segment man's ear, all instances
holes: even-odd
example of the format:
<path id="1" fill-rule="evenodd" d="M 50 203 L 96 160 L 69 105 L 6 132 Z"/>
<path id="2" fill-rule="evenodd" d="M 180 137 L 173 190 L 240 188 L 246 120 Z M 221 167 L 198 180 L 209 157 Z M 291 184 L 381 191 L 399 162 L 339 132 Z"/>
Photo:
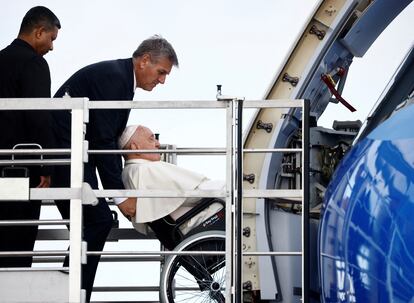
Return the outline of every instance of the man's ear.
<path id="1" fill-rule="evenodd" d="M 143 68 L 144 67 L 151 62 L 151 58 L 150 54 L 146 53 L 142 55 L 140 63 L 141 63 L 141 67 Z"/>
<path id="2" fill-rule="evenodd" d="M 42 35 L 46 31 L 45 27 L 41 26 L 37 27 L 34 30 L 34 34 L 36 39 L 40 39 Z"/>
<path id="3" fill-rule="evenodd" d="M 138 144 L 136 144 L 133 142 L 131 142 L 130 148 L 133 150 L 139 149 L 137 145 Z"/>

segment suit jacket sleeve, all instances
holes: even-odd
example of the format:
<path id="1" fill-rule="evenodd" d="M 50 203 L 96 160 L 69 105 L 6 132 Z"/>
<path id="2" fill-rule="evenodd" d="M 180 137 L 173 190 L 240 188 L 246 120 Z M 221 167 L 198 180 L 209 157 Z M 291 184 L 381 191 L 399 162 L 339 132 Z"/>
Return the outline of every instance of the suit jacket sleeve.
<path id="1" fill-rule="evenodd" d="M 120 148 L 117 145 L 117 140 L 126 126 L 129 114 L 129 110 L 117 109 L 103 109 L 101 110 L 92 110 L 88 127 L 87 138 L 89 140 L 91 149 L 100 149 L 115 150 Z M 121 179 L 122 167 L 122 163 L 121 156 L 116 154 L 108 155 L 95 155 L 97 166 L 103 187 L 115 189 L 125 189 Z M 121 82 L 113 79 L 107 83 L 99 83 L 95 85 L 96 90 L 94 93 L 94 100 L 131 100 L 134 95 L 128 93 L 128 88 Z"/>
<path id="2" fill-rule="evenodd" d="M 51 84 L 49 68 L 46 61 L 41 57 L 38 56 L 29 61 L 22 72 L 23 76 L 21 86 L 22 97 L 33 98 L 50 98 L 51 94 L 50 89 Z M 44 148 L 49 148 L 56 147 L 52 125 L 51 112 L 46 110 L 37 110 L 35 111 L 25 111 L 24 115 L 28 137 L 33 139 L 33 142 L 26 142 L 29 143 L 38 143 Z M 41 175 L 50 176 L 52 171 L 52 166 L 44 166 L 41 170 Z"/>

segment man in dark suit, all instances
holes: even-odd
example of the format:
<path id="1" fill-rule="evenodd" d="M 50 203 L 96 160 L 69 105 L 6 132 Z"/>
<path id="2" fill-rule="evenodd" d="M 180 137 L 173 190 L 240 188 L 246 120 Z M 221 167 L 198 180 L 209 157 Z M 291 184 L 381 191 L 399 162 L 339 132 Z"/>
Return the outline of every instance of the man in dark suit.
<path id="1" fill-rule="evenodd" d="M 138 47 L 131 58 L 100 62 L 84 67 L 69 78 L 56 93 L 54 97 L 63 97 L 66 93 L 73 97 L 86 97 L 90 100 L 132 100 L 136 86 L 150 92 L 158 83 L 164 83 L 173 66 L 178 66 L 178 61 L 175 51 L 169 42 L 160 36 L 154 36 L 143 41 Z M 124 109 L 101 109 L 90 111 L 89 121 L 86 132 L 86 138 L 89 142 L 89 149 L 98 150 L 98 149 L 109 150 L 118 149 L 117 141 L 126 126 L 130 110 Z M 98 189 L 98 179 L 96 173 L 98 171 L 101 183 L 105 189 L 124 189 L 121 177 L 122 169 L 121 155 L 107 154 L 90 154 L 87 162 L 84 166 L 84 181 L 90 184 L 93 189 Z M 113 218 L 105 199 L 100 199 L 97 206 L 83 206 L 84 221 L 84 239 L 88 244 L 88 251 L 102 251 L 108 234 L 112 226 Z M 70 114 L 66 111 L 54 111 L 54 129 L 61 148 L 70 148 Z M 82 288 L 87 290 L 87 301 L 89 301 L 100 256 L 88 256 L 87 263 L 83 268 L 82 283 Z M 135 216 L 136 199 L 113 198 L 121 211 L 127 218 Z M 53 182 L 55 187 L 69 187 L 69 167 L 56 167 Z M 69 203 L 65 201 L 55 201 L 64 219 L 69 218 Z"/>
<path id="2" fill-rule="evenodd" d="M 56 38 L 61 25 L 57 17 L 46 7 L 38 6 L 29 10 L 23 18 L 18 36 L 12 43 L 0 52 L 0 98 L 26 98 L 51 97 L 51 84 L 49 68 L 47 63 L 43 56 L 49 51 L 53 49 L 53 42 Z M 0 110 L 0 149 L 11 149 L 18 143 L 38 143 L 44 148 L 54 147 L 50 113 L 43 111 L 8 111 Z M 0 251 L 29 251 L 33 250 L 38 228 L 37 226 L 0 226 Z M 0 201 L 0 220 L 34 220 L 39 219 L 40 211 L 40 201 L 20 202 L 6 202 Z M 32 166 L 28 167 L 30 179 L 30 187 L 49 187 L 51 180 L 51 172 L 49 167 Z M 32 257 L 0 257 L 0 267 L 30 267 L 32 263 Z M 0 159 L 11 159 L 10 156 L 0 156 Z M 1 171 L 5 167 L 0 167 Z"/>

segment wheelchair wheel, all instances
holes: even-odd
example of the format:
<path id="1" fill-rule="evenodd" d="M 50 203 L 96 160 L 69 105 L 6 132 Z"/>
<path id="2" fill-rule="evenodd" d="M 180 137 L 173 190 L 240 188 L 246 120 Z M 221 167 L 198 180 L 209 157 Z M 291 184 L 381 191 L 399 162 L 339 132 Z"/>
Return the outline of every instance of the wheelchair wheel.
<path id="1" fill-rule="evenodd" d="M 197 255 L 193 256 L 187 255 L 171 255 L 166 261 L 162 271 L 160 287 L 160 302 L 165 303 L 192 302 L 190 303 L 205 302 L 224 303 L 226 265 L 225 267 L 225 257 L 222 253 L 217 255 Z M 186 239 L 175 248 L 176 251 L 225 251 L 225 233 L 221 231 L 206 231 L 194 235 Z"/>

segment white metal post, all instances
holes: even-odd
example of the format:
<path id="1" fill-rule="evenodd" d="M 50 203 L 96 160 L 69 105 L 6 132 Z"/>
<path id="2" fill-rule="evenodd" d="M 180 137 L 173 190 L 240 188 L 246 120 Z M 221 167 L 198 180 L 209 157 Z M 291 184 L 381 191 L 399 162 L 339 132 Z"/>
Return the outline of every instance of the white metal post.
<path id="1" fill-rule="evenodd" d="M 234 270 L 235 268 L 234 263 L 235 259 L 234 257 L 235 249 L 234 220 L 234 213 L 235 199 L 234 195 L 235 189 L 234 178 L 235 173 L 234 140 L 234 127 L 235 123 L 234 118 L 234 101 L 227 101 L 226 114 L 226 195 L 226 252 L 225 256 L 226 258 L 226 302 L 233 302 L 235 274 Z"/>
<path id="2" fill-rule="evenodd" d="M 243 237 L 242 233 L 243 229 L 243 167 L 243 150 L 242 127 L 243 103 L 244 99 L 235 99 L 233 102 L 237 109 L 237 116 L 235 113 L 235 120 L 236 122 L 234 127 L 235 149 L 234 157 L 235 161 L 235 172 L 234 176 L 236 181 L 235 182 L 236 193 L 234 217 L 235 219 L 234 223 L 235 245 L 235 271 L 236 275 L 235 282 L 235 303 L 242 303 L 243 301 Z"/>
<path id="3" fill-rule="evenodd" d="M 69 302 L 82 302 L 81 280 L 82 234 L 82 201 L 80 197 L 75 199 L 70 199 L 70 237 L 69 270 Z M 71 120 L 72 125 L 71 142 L 71 188 L 81 188 L 83 179 L 83 153 L 84 123 L 84 108 L 77 108 L 72 110 Z"/>
<path id="4" fill-rule="evenodd" d="M 310 239 L 309 235 L 310 231 L 309 205 L 309 100 L 303 99 L 302 102 L 302 302 L 308 302 L 310 285 L 310 266 L 309 247 Z"/>

